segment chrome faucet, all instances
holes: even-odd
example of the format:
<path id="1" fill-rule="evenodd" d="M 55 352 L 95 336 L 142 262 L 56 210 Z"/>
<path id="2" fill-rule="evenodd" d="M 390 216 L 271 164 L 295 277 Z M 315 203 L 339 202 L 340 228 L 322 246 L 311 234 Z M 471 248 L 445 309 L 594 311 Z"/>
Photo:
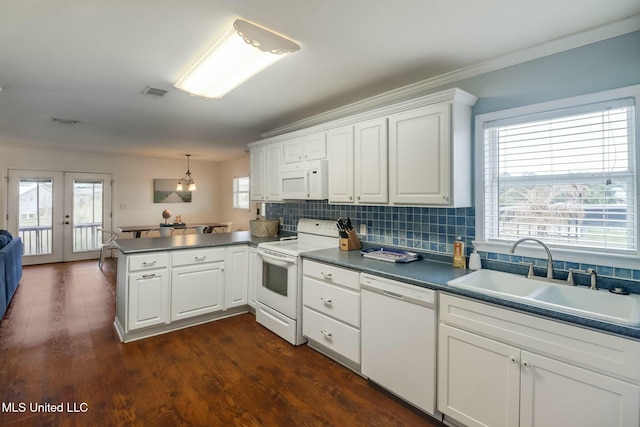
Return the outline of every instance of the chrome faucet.
<path id="1" fill-rule="evenodd" d="M 545 243 L 537 239 L 533 238 L 526 237 L 518 240 L 512 246 L 509 253 L 513 254 L 517 246 L 521 243 L 525 241 L 532 241 L 537 243 L 541 245 L 545 250 L 548 258 L 547 263 L 547 272 L 546 279 L 553 279 L 553 262 L 551 253 L 549 249 Z"/>

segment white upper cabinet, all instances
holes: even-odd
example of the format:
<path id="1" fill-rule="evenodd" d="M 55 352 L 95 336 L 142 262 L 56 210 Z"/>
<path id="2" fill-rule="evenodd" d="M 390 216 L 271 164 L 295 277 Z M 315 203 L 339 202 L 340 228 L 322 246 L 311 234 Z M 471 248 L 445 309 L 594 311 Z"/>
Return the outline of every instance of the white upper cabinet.
<path id="1" fill-rule="evenodd" d="M 422 205 L 456 207 L 471 207 L 471 168 L 471 105 L 451 100 L 394 114 L 389 117 L 389 165 L 390 203 L 397 205 Z"/>
<path id="2" fill-rule="evenodd" d="M 328 169 L 329 203 L 354 203 L 354 127 L 350 125 L 330 130 L 327 133 L 328 157 Z"/>
<path id="3" fill-rule="evenodd" d="M 266 169 L 265 167 L 266 197 L 266 201 L 282 201 L 282 191 L 280 181 L 280 171 L 282 167 L 282 144 L 278 142 L 270 144 L 265 147 L 265 161 Z"/>
<path id="4" fill-rule="evenodd" d="M 355 177 L 354 182 L 356 202 L 362 204 L 386 204 L 388 200 L 387 167 L 387 118 L 380 118 L 354 124 L 354 169 Z"/>
<path id="5" fill-rule="evenodd" d="M 326 132 L 319 132 L 313 134 L 307 135 L 303 137 L 303 152 L 304 160 L 308 161 L 313 160 L 321 160 L 327 158 Z"/>
<path id="6" fill-rule="evenodd" d="M 280 170 L 282 166 L 282 142 L 276 142 L 251 148 L 250 153 L 250 170 L 251 188 L 250 192 L 251 200 L 264 201 L 282 201 L 282 197 L 280 187 Z"/>
<path id="7" fill-rule="evenodd" d="M 450 129 L 449 122 L 450 116 L 448 103 L 442 103 L 431 106 L 423 107 L 389 116 L 389 168 L 390 202 L 394 204 L 410 204 L 449 205 L 451 192 L 451 158 Z"/>
<path id="8" fill-rule="evenodd" d="M 298 163 L 303 161 L 303 148 L 302 137 L 297 137 L 299 138 L 295 138 L 283 141 L 282 145 L 283 147 L 283 160 L 284 164 Z"/>
<path id="9" fill-rule="evenodd" d="M 467 207 L 472 205 L 472 177 L 471 108 L 478 101 L 476 97 L 457 88 L 447 90 L 335 120 L 313 128 L 271 138 L 281 144 L 282 158 L 278 173 L 291 173 L 306 169 L 309 161 L 328 159 L 328 197 L 330 203 L 353 204 L 452 207 Z M 282 193 L 272 195 L 264 188 L 265 195 L 252 189 L 252 200 L 282 200 Z M 260 166 L 258 149 L 266 142 L 251 144 L 252 171 Z M 266 176 L 275 177 L 268 166 L 268 174 L 261 177 L 266 180 Z"/>
<path id="10" fill-rule="evenodd" d="M 300 164 L 305 161 L 318 160 L 325 159 L 327 156 L 326 135 L 324 131 L 315 133 L 283 141 L 283 158 L 284 164 L 288 167 L 292 164 Z"/>
<path id="11" fill-rule="evenodd" d="M 266 200 L 266 186 L 265 177 L 266 173 L 265 156 L 265 146 L 261 146 L 250 149 L 250 196 L 251 200 L 255 200 L 262 201 Z"/>

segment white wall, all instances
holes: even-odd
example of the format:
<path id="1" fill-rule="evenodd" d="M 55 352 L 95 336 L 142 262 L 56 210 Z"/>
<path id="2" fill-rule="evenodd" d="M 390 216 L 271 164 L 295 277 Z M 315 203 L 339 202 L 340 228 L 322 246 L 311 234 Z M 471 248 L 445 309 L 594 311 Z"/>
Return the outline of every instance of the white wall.
<path id="1" fill-rule="evenodd" d="M 256 212 L 255 202 L 251 202 L 250 210 L 233 209 L 233 178 L 246 176 L 250 176 L 250 163 L 248 154 L 244 157 L 239 159 L 217 164 L 220 169 L 219 174 L 219 182 L 221 199 L 220 208 L 220 219 L 224 222 L 229 221 L 233 222 L 232 231 L 249 230 L 249 221 L 256 218 L 255 212 Z"/>
<path id="2" fill-rule="evenodd" d="M 139 225 L 158 224 L 163 221 L 161 213 L 164 209 L 169 209 L 173 215 L 182 215 L 183 220 L 189 223 L 227 221 L 222 201 L 226 200 L 222 195 L 220 173 L 221 169 L 218 163 L 197 161 L 197 155 L 191 158 L 190 169 L 197 184 L 191 203 L 169 203 L 157 204 L 153 203 L 153 178 L 178 179 L 185 175 L 187 164 L 186 159 L 171 160 L 90 154 L 56 151 L 25 149 L 0 146 L 0 170 L 5 178 L 9 169 L 25 169 L 82 172 L 111 173 L 114 181 L 113 194 L 113 207 L 114 229 L 121 225 Z M 6 178 L 0 187 L 0 228 L 7 228 L 7 183 Z"/>

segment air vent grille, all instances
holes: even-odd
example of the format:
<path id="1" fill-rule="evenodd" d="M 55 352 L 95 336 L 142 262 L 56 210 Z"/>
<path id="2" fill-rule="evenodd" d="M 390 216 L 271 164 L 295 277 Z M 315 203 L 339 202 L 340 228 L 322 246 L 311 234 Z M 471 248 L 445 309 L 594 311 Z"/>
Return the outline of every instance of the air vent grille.
<path id="1" fill-rule="evenodd" d="M 80 121 L 76 120 L 59 118 L 51 118 L 52 121 L 56 123 L 68 125 L 75 125 L 80 124 Z"/>
<path id="2" fill-rule="evenodd" d="M 166 90 L 158 89 L 160 88 L 155 88 L 148 86 L 142 91 L 142 94 L 147 95 L 158 97 L 160 97 L 164 96 L 167 92 Z"/>

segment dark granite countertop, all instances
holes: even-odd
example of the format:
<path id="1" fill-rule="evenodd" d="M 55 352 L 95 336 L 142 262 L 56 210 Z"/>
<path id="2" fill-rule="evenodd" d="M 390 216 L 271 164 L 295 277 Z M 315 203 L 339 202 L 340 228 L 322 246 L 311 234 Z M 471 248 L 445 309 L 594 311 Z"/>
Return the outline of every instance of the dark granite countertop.
<path id="1" fill-rule="evenodd" d="M 415 285 L 469 298 L 535 315 L 601 331 L 636 339 L 640 339 L 640 327 L 628 326 L 570 314 L 542 308 L 536 306 L 500 298 L 450 286 L 446 282 L 472 272 L 467 269 L 454 268 L 449 257 L 420 252 L 423 259 L 404 264 L 375 260 L 363 257 L 358 250 L 350 251 L 342 251 L 337 248 L 303 253 L 303 258 L 324 262 L 359 271 Z"/>
<path id="2" fill-rule="evenodd" d="M 277 236 L 271 237 L 256 237 L 251 235 L 249 231 L 238 231 L 229 233 L 194 234 L 180 235 L 165 237 L 142 238 L 122 239 L 115 242 L 117 246 L 123 254 L 130 254 L 159 251 L 224 246 L 243 244 L 248 244 L 256 247 L 259 243 L 278 240 L 282 237 L 294 235 L 297 233 L 283 232 Z"/>

